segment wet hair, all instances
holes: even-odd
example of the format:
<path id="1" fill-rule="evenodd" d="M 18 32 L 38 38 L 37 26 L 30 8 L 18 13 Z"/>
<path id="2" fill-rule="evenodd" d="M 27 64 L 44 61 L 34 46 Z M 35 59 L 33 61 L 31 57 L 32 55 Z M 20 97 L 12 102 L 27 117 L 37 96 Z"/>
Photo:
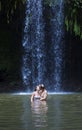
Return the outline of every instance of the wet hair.
<path id="1" fill-rule="evenodd" d="M 36 88 L 33 90 L 36 91 Z"/>
<path id="2" fill-rule="evenodd" d="M 45 88 L 44 84 L 41 84 L 39 85 L 41 90 L 44 90 Z"/>
<path id="3" fill-rule="evenodd" d="M 39 87 L 41 86 L 37 85 L 34 90 L 35 91 L 37 91 L 37 87 L 41 88 Z"/>

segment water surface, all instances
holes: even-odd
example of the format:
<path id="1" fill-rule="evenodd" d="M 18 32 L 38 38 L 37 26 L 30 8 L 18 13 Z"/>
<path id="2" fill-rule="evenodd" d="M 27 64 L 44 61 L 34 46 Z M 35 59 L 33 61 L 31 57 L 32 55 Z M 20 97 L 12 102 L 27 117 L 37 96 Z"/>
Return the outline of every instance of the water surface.
<path id="1" fill-rule="evenodd" d="M 41 102 L 37 101 L 32 103 L 30 101 L 30 95 L 20 95 L 4 94 L 0 94 L 0 130 L 48 130 L 46 129 L 53 130 L 82 130 L 82 94 L 61 94 L 49 95 L 47 101 L 48 102 Z"/>

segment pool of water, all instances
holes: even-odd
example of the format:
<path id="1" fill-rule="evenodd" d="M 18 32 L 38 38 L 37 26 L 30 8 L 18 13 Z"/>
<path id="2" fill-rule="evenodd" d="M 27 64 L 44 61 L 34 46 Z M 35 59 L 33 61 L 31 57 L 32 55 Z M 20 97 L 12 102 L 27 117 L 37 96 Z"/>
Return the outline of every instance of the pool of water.
<path id="1" fill-rule="evenodd" d="M 48 97 L 47 101 L 39 102 L 41 101 L 36 101 L 32 103 L 30 101 L 30 95 L 22 95 L 4 94 L 0 94 L 0 130 L 82 130 L 82 94 L 80 93 L 78 94 L 52 94 L 54 95 L 49 94 Z"/>

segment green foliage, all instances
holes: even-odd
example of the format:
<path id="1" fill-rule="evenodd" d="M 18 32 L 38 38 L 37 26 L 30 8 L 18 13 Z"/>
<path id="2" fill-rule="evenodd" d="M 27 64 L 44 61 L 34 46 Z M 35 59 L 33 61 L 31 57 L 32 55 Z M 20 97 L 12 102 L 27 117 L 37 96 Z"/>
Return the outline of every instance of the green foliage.
<path id="1" fill-rule="evenodd" d="M 22 14 L 24 7 L 25 1 L 27 0 L 3 0 L 5 1 L 0 0 L 0 13 L 1 11 L 3 15 L 5 15 L 6 22 L 9 23 L 13 21 L 12 17 L 16 14 L 14 13 L 17 13 L 17 11 L 21 13 L 19 14 Z"/>
<path id="2" fill-rule="evenodd" d="M 80 36 L 81 39 L 82 37 L 82 0 L 69 0 L 65 2 L 65 22 L 67 31 L 70 31 L 70 33 L 76 33 L 74 34 Z"/>

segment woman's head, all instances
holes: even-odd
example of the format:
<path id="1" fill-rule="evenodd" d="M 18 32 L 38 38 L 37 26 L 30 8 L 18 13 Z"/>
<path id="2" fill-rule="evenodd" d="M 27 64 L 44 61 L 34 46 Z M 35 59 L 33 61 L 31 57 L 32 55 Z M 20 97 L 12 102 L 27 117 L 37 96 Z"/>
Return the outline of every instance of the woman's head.
<path id="1" fill-rule="evenodd" d="M 36 91 L 40 91 L 40 86 L 38 86 L 40 85 L 36 86 Z"/>

